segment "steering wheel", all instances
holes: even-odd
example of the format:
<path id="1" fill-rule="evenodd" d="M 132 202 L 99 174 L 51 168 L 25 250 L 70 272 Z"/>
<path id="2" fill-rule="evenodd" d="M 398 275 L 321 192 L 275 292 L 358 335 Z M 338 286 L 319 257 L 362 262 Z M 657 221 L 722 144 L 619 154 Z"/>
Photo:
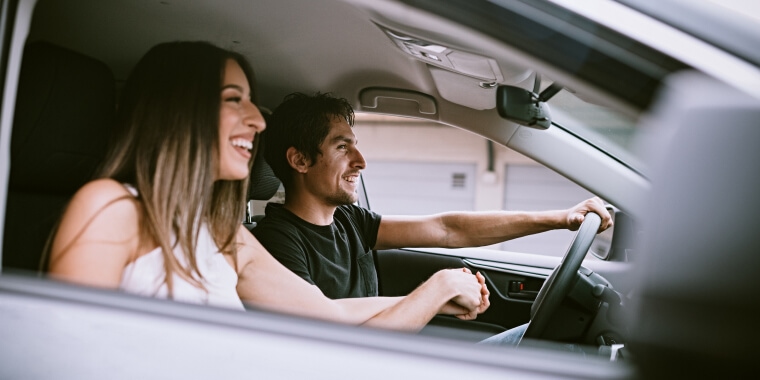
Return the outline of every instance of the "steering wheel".
<path id="1" fill-rule="evenodd" d="M 531 320 L 522 338 L 539 338 L 543 336 L 550 320 L 568 294 L 577 277 L 577 273 L 596 235 L 601 223 L 601 217 L 595 213 L 589 212 L 582 223 L 561 262 L 545 282 L 539 292 L 531 308 Z"/>

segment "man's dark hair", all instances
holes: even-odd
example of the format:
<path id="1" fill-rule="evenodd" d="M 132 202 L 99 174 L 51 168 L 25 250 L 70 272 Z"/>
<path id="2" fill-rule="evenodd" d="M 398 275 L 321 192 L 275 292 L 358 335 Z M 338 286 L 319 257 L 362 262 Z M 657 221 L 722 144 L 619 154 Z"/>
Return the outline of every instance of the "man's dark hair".
<path id="1" fill-rule="evenodd" d="M 297 92 L 287 95 L 279 106 L 275 109 L 270 118 L 265 132 L 266 136 L 264 154 L 267 161 L 276 175 L 287 189 L 292 179 L 292 170 L 286 158 L 286 151 L 293 146 L 314 164 L 318 155 L 322 154 L 319 148 L 329 132 L 331 120 L 335 117 L 344 118 L 353 128 L 354 120 L 354 113 L 350 104 L 346 99 L 335 97 L 329 93 L 317 93 L 312 96 Z"/>

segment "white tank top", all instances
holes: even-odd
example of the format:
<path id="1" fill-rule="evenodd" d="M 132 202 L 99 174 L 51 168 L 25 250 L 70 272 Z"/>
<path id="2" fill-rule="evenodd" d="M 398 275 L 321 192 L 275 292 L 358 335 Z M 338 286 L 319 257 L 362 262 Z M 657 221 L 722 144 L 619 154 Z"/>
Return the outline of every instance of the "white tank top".
<path id="1" fill-rule="evenodd" d="M 173 273 L 173 299 L 177 301 L 193 303 L 244 310 L 244 306 L 237 293 L 236 289 L 238 278 L 236 271 L 232 268 L 216 245 L 206 225 L 203 225 L 200 230 L 196 252 L 196 259 L 199 271 L 203 277 L 202 282 L 206 289 L 199 288 Z M 165 275 L 164 262 L 160 247 L 158 247 L 126 266 L 123 272 L 119 289 L 129 293 L 144 296 L 160 298 L 168 298 L 168 288 L 164 280 Z M 181 250 L 178 246 L 173 252 L 181 265 L 187 264 Z M 137 197 L 137 191 L 132 186 L 124 184 L 128 191 Z"/>

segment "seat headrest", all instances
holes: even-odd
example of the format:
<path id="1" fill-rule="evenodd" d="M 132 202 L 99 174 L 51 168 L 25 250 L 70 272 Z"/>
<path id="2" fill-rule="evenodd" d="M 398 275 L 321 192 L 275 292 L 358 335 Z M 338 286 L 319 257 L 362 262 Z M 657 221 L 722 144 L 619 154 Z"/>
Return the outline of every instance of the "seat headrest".
<path id="1" fill-rule="evenodd" d="M 44 42 L 33 42 L 26 46 L 20 74 L 11 144 L 11 161 L 10 188 L 15 191 L 66 194 L 73 193 L 89 179 L 105 155 L 112 128 L 115 106 L 115 82 L 111 70 L 103 63 L 75 52 Z"/>
<path id="2" fill-rule="evenodd" d="M 280 185 L 280 181 L 274 174 L 271 168 L 264 157 L 263 152 L 265 148 L 264 140 L 266 136 L 266 132 L 258 135 L 259 141 L 255 159 L 250 176 L 248 195 L 248 200 L 269 200 L 275 195 Z"/>

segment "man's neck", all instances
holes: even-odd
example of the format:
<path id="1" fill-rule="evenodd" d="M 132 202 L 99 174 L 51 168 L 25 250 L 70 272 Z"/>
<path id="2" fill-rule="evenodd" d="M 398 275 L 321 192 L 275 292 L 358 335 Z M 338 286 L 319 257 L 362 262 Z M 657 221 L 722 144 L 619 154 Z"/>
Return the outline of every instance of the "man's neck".
<path id="1" fill-rule="evenodd" d="M 330 225 L 333 221 L 333 216 L 337 207 L 335 206 L 325 204 L 322 200 L 316 199 L 312 197 L 303 196 L 298 194 L 286 194 L 284 205 L 285 208 L 300 218 L 312 224 L 325 226 L 326 225 Z"/>

